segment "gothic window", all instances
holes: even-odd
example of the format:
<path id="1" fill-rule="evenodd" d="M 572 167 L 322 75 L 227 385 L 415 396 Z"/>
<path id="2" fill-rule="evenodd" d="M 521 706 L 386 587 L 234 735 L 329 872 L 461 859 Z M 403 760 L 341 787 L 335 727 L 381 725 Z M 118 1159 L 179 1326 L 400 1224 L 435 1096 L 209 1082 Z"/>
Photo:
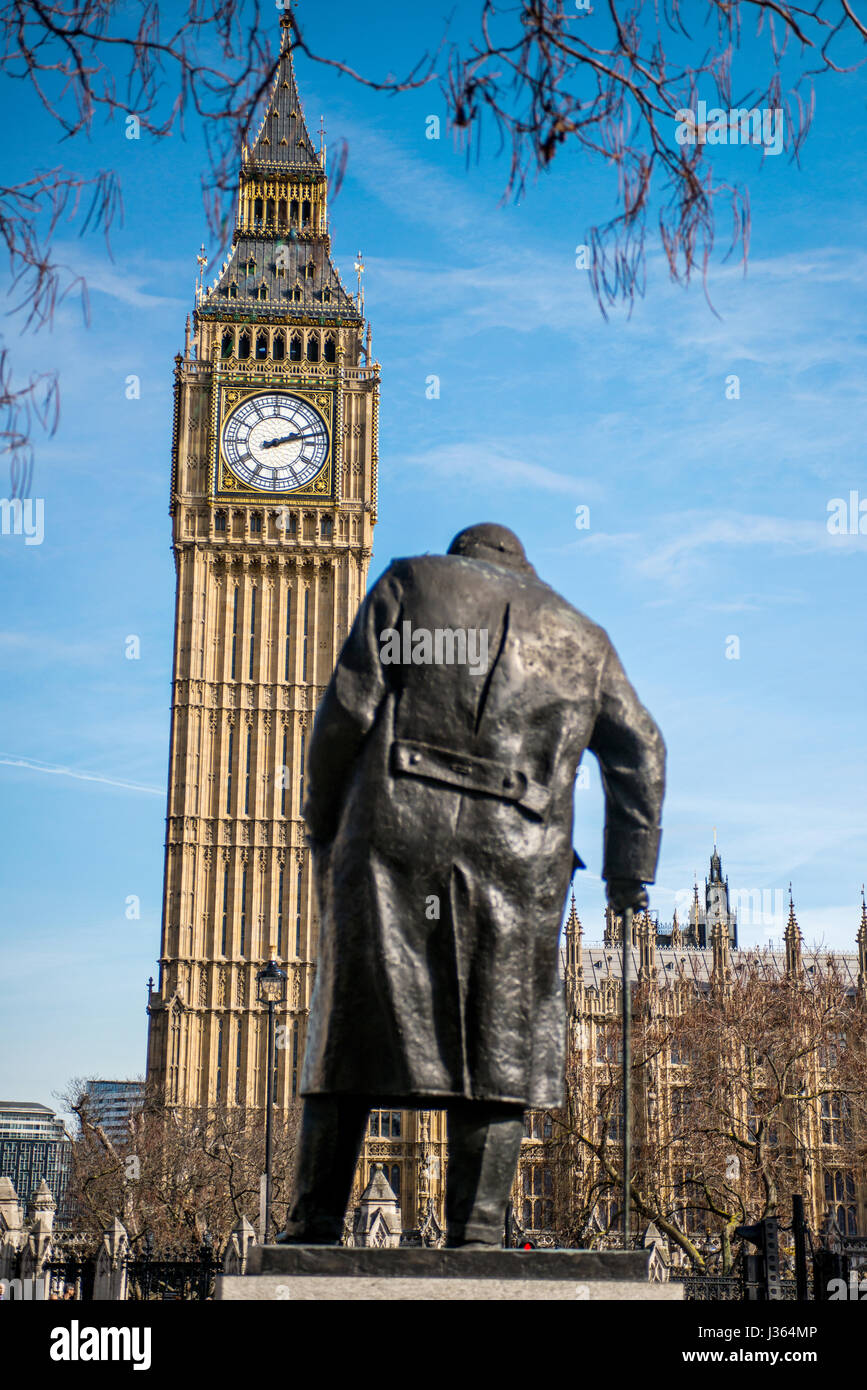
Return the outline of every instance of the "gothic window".
<path id="1" fill-rule="evenodd" d="M 222 334 L 221 351 L 221 357 L 224 359 L 229 358 L 233 355 L 235 338 L 234 330 L 228 329 Z"/>
<path id="2" fill-rule="evenodd" d="M 290 223 L 293 225 L 297 224 L 299 212 L 299 204 L 298 199 L 293 198 L 290 203 Z"/>
<path id="3" fill-rule="evenodd" d="M 618 1031 L 609 1025 L 602 1024 L 597 1026 L 596 1033 L 596 1056 L 597 1062 L 605 1062 L 620 1065 L 622 1058 L 622 1049 L 619 1039 Z"/>
<path id="4" fill-rule="evenodd" d="M 401 1193 L 401 1164 L 393 1164 L 385 1169 L 391 1187 L 399 1202 Z"/>
<path id="5" fill-rule="evenodd" d="M 240 1104 L 242 1099 L 241 1092 L 242 1066 L 242 1019 L 237 1019 L 236 1044 L 236 1065 L 235 1088 L 235 1100 L 236 1104 Z"/>
<path id="6" fill-rule="evenodd" d="M 292 1087 L 291 1094 L 293 1099 L 297 1098 L 298 1077 L 299 1035 L 299 1024 L 296 1019 L 293 1023 L 292 1034 Z"/>
<path id="7" fill-rule="evenodd" d="M 254 221 L 257 225 L 261 223 L 263 215 L 263 201 L 261 197 L 257 197 L 254 201 Z"/>
<path id="8" fill-rule="evenodd" d="M 296 332 L 291 335 L 290 344 L 289 357 L 291 361 L 300 361 L 302 357 L 302 341 L 301 334 Z"/>
<path id="9" fill-rule="evenodd" d="M 277 209 L 277 218 L 278 226 L 281 227 L 285 226 L 287 213 L 287 205 L 285 197 L 278 200 Z"/>
<path id="10" fill-rule="evenodd" d="M 239 587 L 236 585 L 234 589 L 233 600 L 232 636 L 230 678 L 234 680 L 236 671 L 237 637 L 239 592 Z"/>
<path id="11" fill-rule="evenodd" d="M 288 734 L 284 731 L 282 743 L 281 784 L 281 793 L 280 814 L 285 816 L 286 786 L 287 751 L 288 743 Z"/>
<path id="12" fill-rule="evenodd" d="M 280 361 L 284 360 L 285 354 L 285 338 L 283 332 L 279 331 L 274 334 L 272 345 L 272 357 L 274 361 Z"/>
<path id="13" fill-rule="evenodd" d="M 305 590 L 304 599 L 303 622 L 302 647 L 302 671 L 301 678 L 302 682 L 306 682 L 307 678 L 308 636 L 309 602 L 309 590 Z"/>
<path id="14" fill-rule="evenodd" d="M 622 1142 L 622 1095 L 618 1089 L 603 1087 L 598 1092 L 596 1111 L 599 1121 L 599 1140 L 605 1139 L 612 1144 Z"/>
<path id="15" fill-rule="evenodd" d="M 285 633 L 284 677 L 284 681 L 288 682 L 290 673 L 290 648 L 291 626 L 291 591 L 287 591 L 286 608 Z"/>
<path id="16" fill-rule="evenodd" d="M 312 333 L 308 335 L 306 356 L 308 361 L 315 363 L 319 361 L 319 341 L 317 335 Z"/>
<path id="17" fill-rule="evenodd" d="M 306 278 L 311 279 L 314 277 L 315 271 L 315 263 L 311 261 L 305 265 L 305 274 Z"/>
<path id="18" fill-rule="evenodd" d="M 841 1234 L 856 1235 L 856 1206 L 854 1177 L 852 1173 L 838 1170 L 824 1170 L 824 1185 L 825 1203 Z"/>
<path id="19" fill-rule="evenodd" d="M 256 268 L 256 263 L 255 259 L 252 255 L 245 264 L 246 274 L 251 275 L 255 274 Z"/>
<path id="20" fill-rule="evenodd" d="M 273 225 L 275 212 L 275 203 L 273 198 L 268 198 L 266 205 L 266 222 Z"/>
<path id="21" fill-rule="evenodd" d="M 224 864 L 221 923 L 221 954 L 225 957 L 227 948 L 228 914 L 229 878 L 229 866 Z"/>
<path id="22" fill-rule="evenodd" d="M 245 865 L 242 872 L 241 904 L 240 925 L 240 953 L 243 957 L 245 951 L 246 937 L 247 909 L 248 870 Z M 250 735 L 248 732 L 248 744 L 247 755 L 249 760 L 250 749 L 249 747 Z"/>
<path id="23" fill-rule="evenodd" d="M 258 289 L 254 290 L 253 297 L 261 301 L 268 299 L 268 292 L 266 284 L 262 284 Z"/>
<path id="24" fill-rule="evenodd" d="M 305 745 L 306 737 L 303 731 L 300 736 L 299 760 L 298 805 L 299 815 L 303 815 L 305 769 Z"/>
<path id="25" fill-rule="evenodd" d="M 231 815 L 232 774 L 232 766 L 233 758 L 234 730 L 230 728 L 229 733 L 227 763 L 226 813 L 226 815 Z"/>
<path id="26" fill-rule="evenodd" d="M 230 282 L 228 289 L 228 297 L 236 300 L 238 291 L 237 288 L 237 284 L 234 280 Z"/>
<path id="27" fill-rule="evenodd" d="M 268 356 L 268 334 L 264 331 L 260 331 L 256 340 L 256 351 L 255 355 L 257 360 L 265 360 Z"/>
<path id="28" fill-rule="evenodd" d="M 262 513 L 255 512 L 251 514 L 250 521 L 250 527 L 251 533 L 258 534 L 262 533 L 263 523 Z"/>
<path id="29" fill-rule="evenodd" d="M 306 227 L 309 225 L 311 217 L 311 203 L 309 199 L 304 199 L 302 202 L 302 226 Z"/>
<path id="30" fill-rule="evenodd" d="M 279 870 L 278 887 L 277 895 L 278 901 L 277 930 L 277 946 L 278 956 L 282 957 L 284 953 L 283 932 L 283 910 L 284 888 L 284 868 L 281 866 Z"/>
<path id="31" fill-rule="evenodd" d="M 227 528 L 227 521 L 226 512 L 222 510 L 215 511 L 214 522 L 215 530 L 219 532 L 225 532 Z"/>
<path id="32" fill-rule="evenodd" d="M 370 1137 L 379 1138 L 389 1138 L 396 1139 L 401 1137 L 401 1127 L 402 1113 L 398 1111 L 374 1110 L 370 1112 L 368 1132 Z"/>
<path id="33" fill-rule="evenodd" d="M 218 1024 L 217 1037 L 217 1061 L 215 1085 L 215 1100 L 219 1103 L 222 1091 L 223 1059 L 224 1027 L 224 1021 L 221 1017 Z"/>
<path id="34" fill-rule="evenodd" d="M 333 522 L 331 518 L 322 516 L 320 524 L 320 533 L 322 539 L 331 539 L 333 532 Z"/>
<path id="35" fill-rule="evenodd" d="M 324 303 L 330 303 L 332 299 L 332 293 L 330 288 L 326 287 L 322 293 L 322 299 Z"/>
<path id="36" fill-rule="evenodd" d="M 303 869 L 299 866 L 297 873 L 296 884 L 295 955 L 300 960 L 301 952 L 302 912 L 303 890 Z"/>
<path id="37" fill-rule="evenodd" d="M 537 1231 L 550 1227 L 553 1223 L 553 1177 L 549 1168 L 539 1164 L 533 1164 L 524 1166 L 522 1184 L 522 1224 L 525 1229 Z"/>
<path id="38" fill-rule="evenodd" d="M 249 643 L 249 656 L 248 679 L 252 681 L 254 674 L 255 641 L 256 629 L 256 601 L 257 591 L 255 587 L 251 590 L 250 620 Z M 261 530 L 261 515 L 258 513 L 257 517 L 259 525 L 259 530 Z M 248 750 L 249 748 L 249 738 L 248 740 Z"/>
<path id="39" fill-rule="evenodd" d="M 332 363 L 336 361 L 336 344 L 334 334 L 327 334 L 324 343 L 323 357 L 326 362 Z"/>
<path id="40" fill-rule="evenodd" d="M 238 356 L 240 360 L 245 360 L 249 359 L 251 352 L 251 336 L 248 330 L 243 330 L 239 336 L 238 349 Z"/>
<path id="41" fill-rule="evenodd" d="M 290 296 L 293 302 L 301 302 L 302 298 L 302 289 L 299 285 L 295 285 L 290 293 Z"/>
<path id="42" fill-rule="evenodd" d="M 676 1087 L 671 1090 L 671 1117 L 673 1134 L 684 1138 L 690 1125 L 692 1100 L 690 1091 L 683 1087 Z"/>
<path id="43" fill-rule="evenodd" d="M 847 1142 L 851 1139 L 851 1130 L 848 1098 L 837 1094 L 823 1096 L 821 1100 L 821 1115 L 822 1143 L 826 1145 L 837 1145 Z"/>
<path id="44" fill-rule="evenodd" d="M 769 1145 L 777 1144 L 777 1126 L 769 1115 L 767 1098 L 761 1093 L 755 1098 L 751 1095 L 747 1097 L 746 1114 L 746 1122 L 747 1136 L 750 1142 L 756 1143 L 761 1130 Z"/>
<path id="45" fill-rule="evenodd" d="M 550 1112 L 544 1111 L 526 1111 L 524 1118 L 524 1137 L 539 1140 L 551 1139 L 552 1135 L 552 1121 Z"/>

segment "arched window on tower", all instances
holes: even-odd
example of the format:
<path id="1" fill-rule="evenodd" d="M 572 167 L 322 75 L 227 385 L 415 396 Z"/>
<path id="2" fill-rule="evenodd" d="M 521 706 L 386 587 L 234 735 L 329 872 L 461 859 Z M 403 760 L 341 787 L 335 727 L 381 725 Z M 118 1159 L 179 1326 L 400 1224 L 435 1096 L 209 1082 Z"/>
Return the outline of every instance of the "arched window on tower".
<path id="1" fill-rule="evenodd" d="M 315 263 L 311 261 L 305 265 L 305 276 L 309 279 L 313 279 L 315 272 Z"/>
<path id="2" fill-rule="evenodd" d="M 332 293 L 330 288 L 326 287 L 322 293 L 322 299 L 324 303 L 331 303 L 332 299 Z"/>
<path id="3" fill-rule="evenodd" d="M 302 203 L 302 226 L 305 227 L 309 226 L 311 215 L 311 203 L 309 199 L 305 199 Z"/>
<path id="4" fill-rule="evenodd" d="M 336 342 L 334 334 L 330 333 L 326 335 L 324 342 L 323 357 L 326 362 L 332 363 L 336 361 Z"/>
<path id="5" fill-rule="evenodd" d="M 266 360 L 268 356 L 268 333 L 261 330 L 257 336 L 256 345 L 256 360 Z"/>
<path id="6" fill-rule="evenodd" d="M 263 213 L 263 201 L 261 197 L 257 197 L 254 201 L 254 223 L 261 224 Z"/>
<path id="7" fill-rule="evenodd" d="M 268 224 L 273 224 L 275 216 L 275 202 L 273 198 L 268 198 L 266 205 L 266 220 Z"/>
<path id="8" fill-rule="evenodd" d="M 251 339 L 249 331 L 245 329 L 239 336 L 238 349 L 238 359 L 245 360 L 249 359 L 251 352 Z"/>
<path id="9" fill-rule="evenodd" d="M 277 219 L 278 227 L 282 229 L 286 225 L 287 211 L 287 203 L 285 198 L 280 198 L 277 204 Z"/>
<path id="10" fill-rule="evenodd" d="M 285 357 L 285 338 L 282 331 L 279 331 L 274 334 L 272 344 L 272 357 L 274 361 L 282 361 Z"/>
<path id="11" fill-rule="evenodd" d="M 295 302 L 301 302 L 302 298 L 302 289 L 300 285 L 295 285 L 291 292 L 291 299 Z"/>
<path id="12" fill-rule="evenodd" d="M 300 332 L 294 332 L 290 339 L 290 346 L 289 357 L 291 361 L 300 361 L 302 357 L 302 340 Z"/>
<path id="13" fill-rule="evenodd" d="M 290 225 L 296 225 L 298 221 L 299 211 L 299 203 L 297 198 L 292 198 L 290 204 Z"/>
<path id="14" fill-rule="evenodd" d="M 223 359 L 230 358 L 233 354 L 234 350 L 235 334 L 233 329 L 226 329 L 222 335 L 221 348 L 221 356 Z"/>
<path id="15" fill-rule="evenodd" d="M 314 363 L 319 361 L 319 342 L 318 335 L 311 333 L 308 335 L 306 355 L 308 361 Z"/>
<path id="16" fill-rule="evenodd" d="M 235 281 L 231 281 L 228 288 L 228 297 L 231 299 L 237 299 L 237 292 L 238 294 L 237 284 Z"/>

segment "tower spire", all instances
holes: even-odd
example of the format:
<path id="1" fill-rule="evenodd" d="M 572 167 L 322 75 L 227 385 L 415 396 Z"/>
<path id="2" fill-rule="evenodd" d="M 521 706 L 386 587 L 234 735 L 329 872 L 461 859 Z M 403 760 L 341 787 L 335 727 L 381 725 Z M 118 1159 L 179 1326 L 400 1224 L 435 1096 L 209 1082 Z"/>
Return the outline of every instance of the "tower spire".
<path id="1" fill-rule="evenodd" d="M 792 885 L 790 881 L 789 888 L 789 914 L 785 934 L 786 970 L 787 976 L 794 978 L 800 972 L 802 962 L 801 955 L 802 939 L 795 912 L 792 891 Z"/>
<path id="2" fill-rule="evenodd" d="M 867 994 L 867 901 L 865 901 L 865 889 L 863 883 L 861 893 L 862 898 L 861 919 L 857 936 L 857 940 L 859 967 L 859 987 L 863 994 Z"/>

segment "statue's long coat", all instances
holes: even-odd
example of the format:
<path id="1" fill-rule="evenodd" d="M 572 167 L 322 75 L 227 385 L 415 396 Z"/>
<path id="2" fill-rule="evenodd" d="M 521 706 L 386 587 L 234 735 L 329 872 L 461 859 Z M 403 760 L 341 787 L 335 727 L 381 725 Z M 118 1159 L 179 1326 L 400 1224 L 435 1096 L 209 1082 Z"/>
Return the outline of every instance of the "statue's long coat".
<path id="1" fill-rule="evenodd" d="M 576 770 L 587 747 L 599 760 L 606 796 L 604 877 L 653 881 L 657 861 L 665 752 L 659 731 L 632 688 L 606 634 L 538 579 L 532 569 L 450 555 L 396 560 L 372 589 L 357 616 L 321 703 L 310 743 L 305 813 L 312 842 L 320 917 L 318 962 L 301 1093 L 362 1093 L 384 1103 L 433 1106 L 460 1097 L 544 1107 L 563 1104 L 565 1012 L 557 939 L 573 867 L 572 800 Z M 388 664 L 380 658 L 394 654 L 394 629 L 402 640 L 410 630 L 485 629 L 489 638 L 487 671 L 473 675 L 468 664 Z"/>

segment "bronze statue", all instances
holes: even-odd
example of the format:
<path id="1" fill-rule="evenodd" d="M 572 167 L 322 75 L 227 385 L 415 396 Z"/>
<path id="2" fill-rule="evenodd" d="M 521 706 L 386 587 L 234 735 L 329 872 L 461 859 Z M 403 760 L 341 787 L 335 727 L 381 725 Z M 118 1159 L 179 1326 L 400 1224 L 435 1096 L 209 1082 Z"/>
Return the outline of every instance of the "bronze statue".
<path id="1" fill-rule="evenodd" d="M 358 613 L 317 713 L 310 746 L 305 807 L 320 910 L 319 957 L 301 1086 L 304 1104 L 293 1201 L 281 1242 L 337 1243 L 370 1108 L 444 1108 L 448 1111 L 447 1242 L 450 1246 L 498 1246 L 521 1139 L 523 1110 L 564 1104 L 565 1013 L 563 984 L 558 968 L 558 939 L 568 887 L 578 860 L 572 848 L 573 784 L 586 748 L 598 758 L 607 800 L 603 875 L 614 910 L 645 908 L 658 857 L 665 749 L 656 724 L 640 703 L 606 634 L 538 578 L 516 536 L 504 527 L 484 523 L 458 533 L 447 554 L 395 560 L 372 588 Z"/>

